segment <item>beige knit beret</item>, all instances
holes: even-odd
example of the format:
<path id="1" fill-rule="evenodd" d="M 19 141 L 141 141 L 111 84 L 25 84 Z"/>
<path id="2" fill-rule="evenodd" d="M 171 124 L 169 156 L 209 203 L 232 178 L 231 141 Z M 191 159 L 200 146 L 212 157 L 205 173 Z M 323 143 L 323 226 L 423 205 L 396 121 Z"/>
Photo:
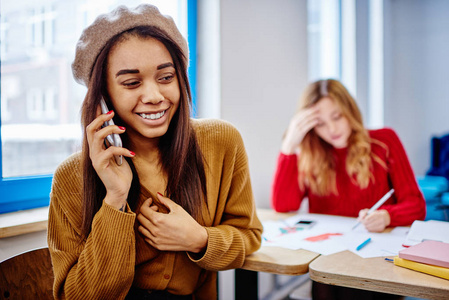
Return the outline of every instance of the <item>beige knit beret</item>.
<path id="1" fill-rule="evenodd" d="M 142 4 L 133 9 L 128 8 L 125 6 L 120 6 L 109 13 L 98 16 L 92 24 L 84 30 L 76 46 L 75 60 L 72 64 L 72 69 L 75 80 L 79 83 L 88 86 L 93 66 L 98 55 L 108 41 L 116 35 L 135 27 L 148 25 L 156 27 L 166 33 L 179 47 L 182 51 L 185 57 L 185 66 L 188 67 L 189 52 L 187 42 L 181 34 L 170 16 L 165 16 L 160 13 L 157 7 L 147 4 Z"/>

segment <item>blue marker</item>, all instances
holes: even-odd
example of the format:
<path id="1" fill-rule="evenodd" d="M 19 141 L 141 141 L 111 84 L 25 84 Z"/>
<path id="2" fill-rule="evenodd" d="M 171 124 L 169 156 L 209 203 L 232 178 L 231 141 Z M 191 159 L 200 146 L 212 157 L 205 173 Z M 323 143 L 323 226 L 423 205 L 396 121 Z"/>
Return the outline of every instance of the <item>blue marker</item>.
<path id="1" fill-rule="evenodd" d="M 358 246 L 357 246 L 356 250 L 358 251 L 362 249 L 364 247 L 371 241 L 371 238 L 369 238 L 363 242 Z"/>

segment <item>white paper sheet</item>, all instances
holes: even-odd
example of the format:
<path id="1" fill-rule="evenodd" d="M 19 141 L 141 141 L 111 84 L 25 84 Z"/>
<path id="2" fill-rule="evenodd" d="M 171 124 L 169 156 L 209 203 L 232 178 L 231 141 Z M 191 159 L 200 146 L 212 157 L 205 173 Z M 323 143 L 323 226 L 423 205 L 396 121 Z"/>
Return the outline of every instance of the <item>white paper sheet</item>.
<path id="1" fill-rule="evenodd" d="M 415 245 L 425 240 L 432 240 L 444 242 L 449 243 L 449 222 L 443 221 L 434 220 L 422 221 L 416 220 L 412 225 L 404 243 L 404 245 L 409 246 Z"/>
<path id="2" fill-rule="evenodd" d="M 401 245 L 404 241 L 408 231 L 408 227 L 398 227 L 387 233 L 370 233 L 362 225 L 353 230 L 352 228 L 356 222 L 355 218 L 316 214 L 299 214 L 292 217 L 282 220 L 263 222 L 264 229 L 262 246 L 276 246 L 291 249 L 303 249 L 319 253 L 323 255 L 331 254 L 346 250 L 349 250 L 362 257 L 372 257 L 397 255 L 399 250 L 405 248 Z M 307 220 L 314 221 L 313 227 L 303 226 L 294 226 L 300 220 Z M 356 247 L 369 238 L 372 240 L 364 247 L 357 252 Z"/>

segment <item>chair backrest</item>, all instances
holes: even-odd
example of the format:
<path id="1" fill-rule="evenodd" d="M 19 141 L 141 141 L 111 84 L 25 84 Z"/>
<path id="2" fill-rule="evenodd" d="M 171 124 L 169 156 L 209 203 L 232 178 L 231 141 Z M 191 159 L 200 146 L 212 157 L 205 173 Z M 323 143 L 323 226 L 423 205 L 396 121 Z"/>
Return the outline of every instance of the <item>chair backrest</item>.
<path id="1" fill-rule="evenodd" d="M 439 137 L 432 137 L 431 142 L 431 165 L 430 169 L 425 173 L 428 175 L 445 177 L 449 181 L 449 134 Z"/>
<path id="2" fill-rule="evenodd" d="M 17 255 L 1 262 L 0 265 L 0 299 L 53 299 L 52 291 L 53 281 L 53 273 L 50 255 L 48 248 L 40 248 Z"/>

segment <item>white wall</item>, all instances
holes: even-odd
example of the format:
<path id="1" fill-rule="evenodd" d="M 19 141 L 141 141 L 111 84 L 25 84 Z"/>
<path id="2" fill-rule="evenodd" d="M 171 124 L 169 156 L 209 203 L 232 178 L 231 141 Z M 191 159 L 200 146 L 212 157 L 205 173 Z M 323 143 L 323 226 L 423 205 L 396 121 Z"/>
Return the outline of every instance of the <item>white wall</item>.
<path id="1" fill-rule="evenodd" d="M 449 0 L 389 0 L 384 3 L 386 12 L 385 19 L 386 45 L 385 52 L 385 125 L 394 128 L 398 133 L 403 142 L 410 159 L 416 175 L 424 175 L 430 166 L 430 140 L 432 135 L 441 135 L 449 132 L 449 95 L 448 91 L 449 79 Z"/>
<path id="2" fill-rule="evenodd" d="M 277 156 L 282 136 L 295 109 L 298 98 L 307 83 L 307 0 L 199 0 L 198 41 L 198 116 L 221 118 L 234 124 L 242 135 L 248 155 L 254 195 L 258 207 L 269 207 L 271 182 Z M 234 300 L 233 271 L 220 272 L 220 299 Z M 272 275 L 260 273 L 259 296 L 265 296 L 273 287 Z"/>
<path id="3" fill-rule="evenodd" d="M 258 207 L 269 207 L 269 198 L 272 177 L 282 135 L 293 115 L 298 97 L 307 83 L 307 12 L 305 0 L 226 0 L 219 2 L 220 37 L 219 41 L 220 99 L 219 117 L 233 123 L 242 134 L 248 155 L 254 194 Z M 204 103 L 215 96 L 204 92 L 198 90 L 198 103 Z M 199 76 L 210 76 L 211 65 L 201 65 L 199 69 Z M 206 55 L 199 50 L 199 63 L 201 64 Z M 207 113 L 199 110 L 199 117 L 210 117 Z M 211 40 L 205 39 L 206 47 Z"/>
<path id="4" fill-rule="evenodd" d="M 0 261 L 5 260 L 20 253 L 28 251 L 32 249 L 47 247 L 47 231 L 40 231 L 16 236 L 3 238 L 0 239 Z"/>

